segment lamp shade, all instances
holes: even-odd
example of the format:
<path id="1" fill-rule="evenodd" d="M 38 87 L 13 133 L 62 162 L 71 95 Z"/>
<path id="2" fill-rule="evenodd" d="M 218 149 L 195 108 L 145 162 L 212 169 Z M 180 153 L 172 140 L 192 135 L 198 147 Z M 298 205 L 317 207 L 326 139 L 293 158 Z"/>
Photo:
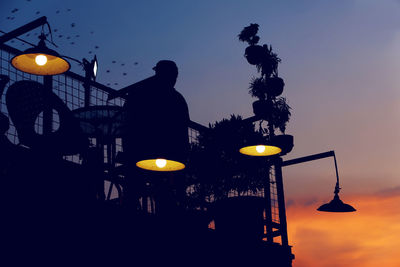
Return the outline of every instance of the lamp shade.
<path id="1" fill-rule="evenodd" d="M 278 154 L 282 151 L 279 147 L 271 145 L 267 145 L 259 144 L 260 145 L 248 146 L 247 146 L 240 148 L 239 152 L 246 155 L 253 156 L 270 156 Z"/>
<path id="2" fill-rule="evenodd" d="M 47 48 L 44 42 L 44 36 L 40 36 L 41 39 L 38 46 L 28 49 L 11 59 L 11 63 L 15 68 L 19 70 L 30 74 L 39 75 L 54 75 L 61 74 L 69 70 L 70 66 L 69 62 L 64 59 L 55 51 L 51 49 Z"/>
<path id="3" fill-rule="evenodd" d="M 318 211 L 331 212 L 352 212 L 356 211 L 356 209 L 350 205 L 348 204 L 343 203 L 343 201 L 341 201 L 338 195 L 339 194 L 335 194 L 334 199 L 328 203 L 322 205 L 317 209 Z"/>
<path id="4" fill-rule="evenodd" d="M 148 170 L 155 171 L 166 171 L 164 172 L 172 171 L 176 171 L 181 170 L 185 168 L 185 165 L 182 163 L 177 161 L 159 158 L 160 159 L 150 159 L 138 161 L 136 164 L 137 167 Z"/>
<path id="5" fill-rule="evenodd" d="M 261 142 L 257 145 L 247 145 L 240 148 L 239 152 L 246 155 L 255 156 L 271 156 L 279 154 L 284 155 L 288 153 L 292 150 L 293 146 L 293 135 L 278 135 L 273 137 L 271 141 L 265 142 Z"/>

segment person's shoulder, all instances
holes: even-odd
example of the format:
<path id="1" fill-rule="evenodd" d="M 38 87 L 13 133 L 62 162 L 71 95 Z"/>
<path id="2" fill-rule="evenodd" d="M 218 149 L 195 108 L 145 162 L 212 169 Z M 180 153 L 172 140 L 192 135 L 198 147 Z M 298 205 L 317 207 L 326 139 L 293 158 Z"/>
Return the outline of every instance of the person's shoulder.
<path id="1" fill-rule="evenodd" d="M 186 102 L 186 101 L 182 94 L 179 92 L 174 88 L 173 91 L 173 93 L 178 100 L 179 98 L 179 100 L 184 102 L 185 104 Z"/>

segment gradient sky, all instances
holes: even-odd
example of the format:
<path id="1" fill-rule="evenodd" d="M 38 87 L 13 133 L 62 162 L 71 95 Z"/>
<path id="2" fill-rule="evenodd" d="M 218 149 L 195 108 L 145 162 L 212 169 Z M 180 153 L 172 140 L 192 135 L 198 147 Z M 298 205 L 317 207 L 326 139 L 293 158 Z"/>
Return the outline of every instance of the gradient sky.
<path id="1" fill-rule="evenodd" d="M 293 245 L 296 256 L 293 266 L 377 266 L 400 266 L 398 258 L 393 251 L 400 243 L 392 236 L 400 236 L 400 168 L 399 164 L 400 152 L 400 74 L 400 1 L 391 0 L 283 1 L 116 1 L 14 0 L 0 2 L 0 30 L 7 32 L 43 15 L 47 16 L 53 30 L 57 29 L 54 38 L 60 53 L 80 59 L 84 57 L 90 59 L 96 53 L 100 64 L 98 81 L 118 89 L 152 75 L 152 68 L 159 59 L 172 59 L 178 64 L 180 75 L 176 87 L 187 99 L 192 120 L 206 125 L 234 113 L 247 117 L 252 115 L 251 103 L 255 100 L 248 93 L 248 83 L 253 75 L 257 75 L 254 66 L 249 65 L 243 56 L 246 45 L 237 41 L 237 34 L 252 22 L 260 25 L 261 44 L 271 44 L 282 60 L 278 70 L 286 85 L 284 93 L 293 109 L 287 133 L 295 136 L 295 148 L 285 159 L 333 150 L 336 152 L 342 185 L 341 198 L 359 209 L 355 214 L 319 214 L 314 209 L 332 198 L 335 180 L 333 159 L 326 159 L 284 168 L 285 197 L 288 204 L 289 241 Z M 7 42 L 13 47 L 27 49 L 18 42 Z M 37 43 L 32 34 L 23 38 Z M 84 74 L 79 67 L 73 65 L 73 71 Z"/>

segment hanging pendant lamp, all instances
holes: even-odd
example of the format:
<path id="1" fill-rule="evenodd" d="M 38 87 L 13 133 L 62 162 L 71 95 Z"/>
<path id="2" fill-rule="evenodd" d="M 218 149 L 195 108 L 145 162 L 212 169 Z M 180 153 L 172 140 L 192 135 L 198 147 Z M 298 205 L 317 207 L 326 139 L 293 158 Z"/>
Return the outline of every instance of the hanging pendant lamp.
<path id="1" fill-rule="evenodd" d="M 138 161 L 136 164 L 137 167 L 148 170 L 155 171 L 167 171 L 165 172 L 172 171 L 176 171 L 181 170 L 185 168 L 185 165 L 182 163 L 177 161 L 160 158 L 156 159 L 150 159 Z"/>
<path id="2" fill-rule="evenodd" d="M 293 146 L 293 135 L 277 135 L 272 138 L 272 140 L 266 143 L 261 141 L 261 144 L 255 145 L 245 146 L 240 149 L 239 152 L 246 155 L 253 156 L 271 156 L 279 154 L 284 155 L 288 153 L 292 150 Z"/>
<path id="3" fill-rule="evenodd" d="M 356 211 L 356 209 L 350 205 L 345 203 L 341 200 L 340 199 L 338 194 L 341 188 L 339 186 L 339 178 L 337 165 L 336 158 L 334 152 L 333 152 L 337 181 L 335 187 L 333 200 L 328 203 L 322 205 L 317 209 L 318 211 L 331 212 L 352 212 Z"/>
<path id="4" fill-rule="evenodd" d="M 39 37 L 40 40 L 37 46 L 26 50 L 20 54 L 11 59 L 11 63 L 15 68 L 19 70 L 30 74 L 39 75 L 56 75 L 61 74 L 69 70 L 70 66 L 69 62 L 62 58 L 57 52 L 53 50 L 48 48 L 45 43 L 45 35 L 42 33 Z"/>
<path id="5" fill-rule="evenodd" d="M 259 145 L 247 146 L 244 147 L 239 150 L 240 153 L 251 156 L 270 156 L 279 154 L 282 151 L 281 148 L 277 147 L 278 146 L 260 144 Z"/>

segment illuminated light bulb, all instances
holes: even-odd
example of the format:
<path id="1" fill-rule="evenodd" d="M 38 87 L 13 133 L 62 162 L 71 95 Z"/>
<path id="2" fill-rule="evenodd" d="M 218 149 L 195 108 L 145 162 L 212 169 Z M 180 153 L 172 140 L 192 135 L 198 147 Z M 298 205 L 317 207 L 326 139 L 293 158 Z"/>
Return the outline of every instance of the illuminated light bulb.
<path id="1" fill-rule="evenodd" d="M 260 145 L 256 146 L 256 151 L 259 153 L 263 153 L 265 150 L 265 146 L 263 145 Z"/>
<path id="2" fill-rule="evenodd" d="M 47 57 L 45 55 L 39 54 L 41 55 L 37 55 L 35 58 L 35 61 L 37 65 L 42 66 L 46 64 L 47 62 Z"/>
<path id="3" fill-rule="evenodd" d="M 166 166 L 167 162 L 165 159 L 156 159 L 155 165 L 156 164 L 158 168 L 164 168 Z"/>
<path id="4" fill-rule="evenodd" d="M 97 75 L 98 66 L 97 65 L 97 61 L 94 62 L 93 71 L 94 77 L 98 76 Z"/>

